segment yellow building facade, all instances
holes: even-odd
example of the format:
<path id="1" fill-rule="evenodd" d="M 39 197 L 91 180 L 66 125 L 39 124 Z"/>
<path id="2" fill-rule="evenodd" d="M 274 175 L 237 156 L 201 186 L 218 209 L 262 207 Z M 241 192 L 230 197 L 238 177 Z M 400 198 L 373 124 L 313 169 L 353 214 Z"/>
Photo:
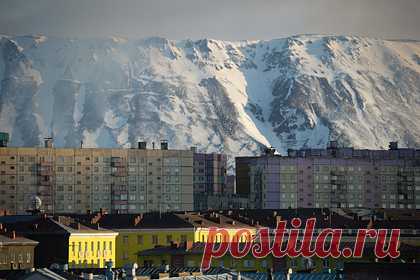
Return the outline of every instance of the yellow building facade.
<path id="1" fill-rule="evenodd" d="M 157 229 L 138 229 L 134 230 L 126 229 L 117 229 L 118 233 L 119 233 L 116 240 L 117 247 L 116 256 L 116 267 L 122 267 L 126 264 L 132 264 L 135 262 L 143 266 L 144 260 L 139 256 L 139 252 L 160 246 L 168 246 L 174 243 L 180 244 L 194 239 L 194 228 L 169 228 L 161 229 L 155 228 Z"/>
<path id="2" fill-rule="evenodd" d="M 105 268 L 106 262 L 111 262 L 115 268 L 116 260 L 116 254 L 117 248 L 116 246 L 118 233 L 109 231 L 101 231 L 96 233 L 88 232 L 79 232 L 71 233 L 69 238 L 68 263 L 70 268 Z"/>

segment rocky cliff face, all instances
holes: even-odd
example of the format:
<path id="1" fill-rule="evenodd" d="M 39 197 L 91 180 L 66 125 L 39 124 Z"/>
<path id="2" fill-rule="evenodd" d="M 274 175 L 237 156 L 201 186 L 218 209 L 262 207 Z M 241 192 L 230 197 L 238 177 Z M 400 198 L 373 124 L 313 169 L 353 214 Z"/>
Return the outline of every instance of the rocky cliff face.
<path id="1" fill-rule="evenodd" d="M 194 145 L 206 151 L 222 151 L 234 155 L 246 155 L 258 153 L 261 145 L 271 145 L 284 152 L 287 148 L 322 147 L 331 139 L 336 139 L 343 144 L 369 148 L 386 147 L 389 140 L 397 140 L 409 146 L 420 145 L 420 41 L 390 41 L 356 37 L 312 35 L 264 41 L 227 42 L 207 39 L 195 41 L 172 41 L 161 38 L 151 38 L 128 41 L 120 38 L 76 40 L 38 36 L 0 37 L 0 127 L 11 134 L 11 145 L 38 145 L 43 136 L 54 136 L 56 146 L 77 146 L 82 140 L 85 146 L 99 146 L 103 147 L 130 146 L 140 139 L 150 141 L 169 140 L 171 148 L 184 148 Z"/>

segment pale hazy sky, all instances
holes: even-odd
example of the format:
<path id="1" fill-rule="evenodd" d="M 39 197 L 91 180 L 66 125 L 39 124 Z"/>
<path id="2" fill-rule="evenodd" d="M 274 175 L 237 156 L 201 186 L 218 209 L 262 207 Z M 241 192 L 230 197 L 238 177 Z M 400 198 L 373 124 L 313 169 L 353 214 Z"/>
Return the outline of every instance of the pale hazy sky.
<path id="1" fill-rule="evenodd" d="M 258 0 L 151 0 L 147 1 L 141 0 L 0 0 L 0 34 L 20 35 L 41 33 L 52 36 L 87 37 L 122 36 L 132 38 L 152 36 L 162 36 L 170 39 L 199 38 L 206 37 L 229 40 L 277 38 L 297 34 L 331 34 L 354 35 L 400 39 L 420 39 L 420 0 Z"/>

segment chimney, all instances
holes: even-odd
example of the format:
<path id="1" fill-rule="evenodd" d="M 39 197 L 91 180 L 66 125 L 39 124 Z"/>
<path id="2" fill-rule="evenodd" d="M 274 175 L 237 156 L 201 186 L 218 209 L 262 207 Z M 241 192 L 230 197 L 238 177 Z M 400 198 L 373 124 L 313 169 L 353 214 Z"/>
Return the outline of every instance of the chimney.
<path id="1" fill-rule="evenodd" d="M 144 150 L 147 149 L 147 142 L 143 141 L 139 141 L 141 142 L 138 142 L 138 149 Z"/>
<path id="2" fill-rule="evenodd" d="M 276 227 L 278 225 L 281 220 L 282 222 L 282 217 L 280 216 L 276 216 Z"/>
<path id="3" fill-rule="evenodd" d="M 389 150 L 398 150 L 398 142 L 396 141 L 392 142 L 390 142 L 389 145 Z"/>
<path id="4" fill-rule="evenodd" d="M 136 226 L 140 223 L 142 219 L 142 215 L 139 215 L 135 217 L 134 220 L 133 225 Z"/>
<path id="5" fill-rule="evenodd" d="M 276 151 L 276 149 L 272 147 L 266 147 L 265 150 L 265 155 L 270 156 L 274 156 Z"/>
<path id="6" fill-rule="evenodd" d="M 4 132 L 0 132 L 0 147 L 7 147 L 9 139 L 9 134 Z"/>
<path id="7" fill-rule="evenodd" d="M 330 149 L 337 149 L 338 147 L 338 142 L 336 141 L 330 141 L 328 147 Z"/>
<path id="8" fill-rule="evenodd" d="M 53 138 L 51 137 L 48 137 L 44 138 L 44 147 L 47 148 L 52 148 L 53 146 Z"/>
<path id="9" fill-rule="evenodd" d="M 288 157 L 296 157 L 297 155 L 297 151 L 292 149 L 288 149 L 287 152 Z"/>
<path id="10" fill-rule="evenodd" d="M 97 224 L 100 220 L 102 216 L 101 212 L 98 212 L 91 220 L 91 224 Z"/>
<path id="11" fill-rule="evenodd" d="M 168 150 L 168 142 L 165 140 L 161 140 L 161 150 Z"/>

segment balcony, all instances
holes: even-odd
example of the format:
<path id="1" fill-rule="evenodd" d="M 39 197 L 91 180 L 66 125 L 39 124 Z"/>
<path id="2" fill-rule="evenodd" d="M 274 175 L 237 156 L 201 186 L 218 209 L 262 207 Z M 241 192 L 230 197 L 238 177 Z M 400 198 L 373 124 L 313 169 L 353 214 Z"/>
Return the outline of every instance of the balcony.
<path id="1" fill-rule="evenodd" d="M 38 180 L 38 185 L 43 186 L 51 186 L 52 184 L 52 177 L 47 175 L 43 175 L 45 176 L 40 176 Z"/>
<path id="2" fill-rule="evenodd" d="M 43 176 L 52 176 L 53 172 L 53 166 L 52 162 L 48 161 L 43 161 L 38 164 L 38 175 Z"/>
<path id="3" fill-rule="evenodd" d="M 127 168 L 125 167 L 112 167 L 111 170 L 111 175 L 114 176 L 119 177 L 123 177 L 127 176 L 128 172 L 127 173 Z"/>
<path id="4" fill-rule="evenodd" d="M 126 165 L 126 163 L 124 159 L 120 157 L 112 157 L 111 160 L 111 167 L 117 167 L 115 168 L 125 167 Z"/>

